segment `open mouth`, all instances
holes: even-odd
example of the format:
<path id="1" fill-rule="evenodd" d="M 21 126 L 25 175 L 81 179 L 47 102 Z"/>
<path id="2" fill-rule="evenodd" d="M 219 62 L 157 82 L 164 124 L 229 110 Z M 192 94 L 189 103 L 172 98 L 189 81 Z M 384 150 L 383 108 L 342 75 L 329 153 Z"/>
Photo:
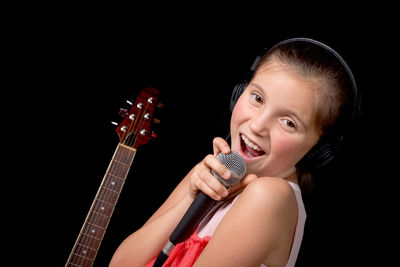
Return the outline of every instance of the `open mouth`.
<path id="1" fill-rule="evenodd" d="M 261 148 L 250 140 L 243 134 L 241 134 L 240 137 L 240 142 L 241 152 L 245 155 L 249 157 L 258 157 L 264 155 L 265 153 Z"/>

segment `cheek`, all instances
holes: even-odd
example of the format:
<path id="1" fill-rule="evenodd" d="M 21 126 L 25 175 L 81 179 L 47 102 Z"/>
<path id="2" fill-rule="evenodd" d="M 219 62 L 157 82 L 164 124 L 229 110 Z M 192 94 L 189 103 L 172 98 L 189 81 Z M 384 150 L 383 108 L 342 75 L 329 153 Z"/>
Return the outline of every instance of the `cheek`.
<path id="1" fill-rule="evenodd" d="M 287 138 L 286 138 L 279 137 L 275 139 L 275 143 L 274 141 L 273 144 L 272 150 L 276 152 L 276 154 L 280 156 L 284 155 L 293 154 L 295 145 L 296 142 L 293 141 Z"/>
<path id="2" fill-rule="evenodd" d="M 240 113 L 235 112 L 235 109 L 232 113 L 230 123 L 231 144 L 231 149 L 235 151 L 238 151 L 237 144 L 237 138 L 236 138 L 238 134 L 239 119 L 240 119 L 238 116 Z"/>
<path id="3" fill-rule="evenodd" d="M 249 113 L 248 109 L 243 101 L 243 100 L 242 96 L 237 102 L 234 109 L 233 108 L 230 125 L 231 135 L 231 149 L 235 151 L 239 150 L 238 146 L 240 142 L 239 141 L 239 132 L 240 127 L 244 127 L 241 125 L 245 124 L 249 115 L 247 114 Z"/>
<path id="4" fill-rule="evenodd" d="M 231 116 L 230 127 L 230 132 L 231 130 L 232 138 L 236 133 L 237 135 L 238 128 L 242 122 L 243 123 L 246 119 L 246 109 L 242 103 L 241 99 L 239 99 L 234 108 Z"/>
<path id="5" fill-rule="evenodd" d="M 274 153 L 274 158 L 278 160 L 277 164 L 289 166 L 294 165 L 301 159 L 304 154 L 303 147 L 301 141 L 294 138 L 286 137 L 280 135 L 275 138 L 275 140 L 272 140 L 272 145 L 271 149 Z"/>

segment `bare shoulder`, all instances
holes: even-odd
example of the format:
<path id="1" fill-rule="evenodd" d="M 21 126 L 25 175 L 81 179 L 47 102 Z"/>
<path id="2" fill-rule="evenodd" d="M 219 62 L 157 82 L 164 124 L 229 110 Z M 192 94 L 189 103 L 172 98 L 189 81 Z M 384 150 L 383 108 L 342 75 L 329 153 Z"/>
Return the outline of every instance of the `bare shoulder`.
<path id="1" fill-rule="evenodd" d="M 297 203 L 296 198 L 294 192 L 292 188 L 287 181 L 281 178 L 269 177 L 260 177 L 254 181 L 249 184 L 244 190 L 241 197 L 247 203 L 250 205 L 258 205 L 268 207 L 267 211 L 274 207 L 280 209 L 284 209 L 287 211 L 293 211 L 297 210 Z"/>
<path id="2" fill-rule="evenodd" d="M 209 243 L 203 252 L 199 259 L 199 263 L 206 263 L 213 262 L 213 266 L 258 266 L 262 263 L 268 263 L 268 265 L 275 266 L 285 265 L 289 255 L 297 218 L 297 204 L 295 195 L 290 185 L 284 180 L 280 178 L 276 178 L 264 177 L 253 181 L 246 187 L 222 220 Z M 226 243 L 233 247 L 227 250 Z M 200 264 L 197 266 L 204 266 Z"/>

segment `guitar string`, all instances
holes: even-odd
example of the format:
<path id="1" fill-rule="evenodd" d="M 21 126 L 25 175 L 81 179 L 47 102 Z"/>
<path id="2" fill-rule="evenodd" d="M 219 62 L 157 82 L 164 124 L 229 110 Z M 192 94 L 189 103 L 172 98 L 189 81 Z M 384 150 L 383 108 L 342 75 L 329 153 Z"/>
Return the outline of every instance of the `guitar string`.
<path id="1" fill-rule="evenodd" d="M 127 140 L 124 141 L 125 145 L 131 146 L 134 141 L 138 131 L 140 127 L 143 125 L 144 121 L 143 119 L 139 119 L 139 123 L 137 118 L 143 118 L 146 112 L 149 104 L 148 103 L 144 109 L 140 109 L 138 113 L 136 118 L 131 122 L 129 128 L 125 133 L 130 133 L 132 130 L 134 134 L 128 135 Z M 127 167 L 123 165 L 123 168 L 119 168 L 113 164 L 110 169 L 110 172 L 116 175 L 117 177 L 114 182 L 114 187 L 116 184 L 118 188 L 122 188 L 122 182 L 124 170 L 123 169 Z M 127 158 L 131 157 L 130 153 L 133 153 L 130 150 L 122 149 L 122 153 L 117 153 L 116 156 L 117 156 L 116 160 L 125 163 Z M 111 191 L 105 191 L 106 195 L 104 196 L 108 199 L 115 192 Z M 110 178 L 105 181 L 105 185 L 108 189 L 112 182 Z M 101 197 L 104 197 L 103 193 Z M 141 122 L 143 123 L 140 126 Z M 131 141 L 128 140 L 131 139 Z M 118 148 L 121 149 L 121 147 Z M 109 178 L 111 177 L 106 177 Z"/>
<path id="2" fill-rule="evenodd" d="M 97 228 L 103 228 L 109 222 L 104 222 L 104 217 L 102 221 L 102 213 L 101 207 L 108 208 L 101 205 L 99 201 L 107 202 L 103 200 L 112 198 L 112 194 L 117 193 L 114 191 L 108 190 L 113 180 L 115 184 L 118 188 L 122 188 L 121 182 L 119 178 L 113 179 L 114 177 L 110 176 L 111 172 L 114 176 L 121 177 L 123 172 L 122 168 L 116 166 L 115 162 L 112 162 L 111 166 L 103 185 L 102 184 L 103 190 L 101 190 L 94 205 L 90 216 L 94 216 L 90 221 Z M 83 261 L 84 262 L 92 258 L 88 254 L 88 249 L 83 248 L 82 243 L 86 244 L 89 248 L 97 247 L 96 240 L 98 237 L 98 230 L 93 227 L 90 227 L 90 225 L 86 224 L 80 241 L 81 245 L 76 248 L 75 253 L 79 258 L 79 262 Z M 131 122 L 128 130 L 124 132 L 124 135 L 128 133 L 133 129 L 134 134 L 129 135 L 128 137 L 135 139 L 137 138 L 134 138 L 139 127 L 135 126 L 140 123 L 144 120 L 139 120 L 138 124 L 138 118 L 141 118 L 147 110 L 148 104 L 144 109 L 140 109 L 138 114 L 136 118 Z M 125 163 L 127 155 L 126 154 L 129 150 L 122 149 L 119 146 L 113 161 L 117 160 L 116 161 Z M 99 215 L 95 216 L 94 212 L 101 214 Z M 104 215 L 105 216 L 109 221 L 109 216 Z"/>
<path id="3" fill-rule="evenodd" d="M 137 134 L 139 129 L 145 122 L 144 116 L 150 104 L 149 101 L 144 109 L 140 109 L 138 114 L 139 122 L 137 118 L 132 121 L 128 130 L 127 133 L 131 132 L 133 127 L 133 134 L 129 135 L 127 139 L 128 143 L 127 145 L 132 146 L 139 139 L 135 136 L 141 136 Z M 106 188 L 110 187 L 112 180 L 114 181 L 118 188 L 122 189 L 123 183 L 123 176 L 124 171 L 127 166 L 125 166 L 118 168 L 116 164 L 112 164 L 109 172 L 105 181 Z M 133 152 L 131 151 L 120 147 L 117 149 L 122 149 L 122 153 L 118 153 L 117 151 L 115 161 L 126 163 L 126 159 L 132 155 L 128 155 Z M 100 194 L 98 199 L 105 200 L 104 198 L 108 199 L 112 197 L 115 192 L 110 190 L 103 190 Z M 94 223 L 97 226 L 104 226 L 101 220 L 102 219 L 100 216 L 96 216 Z M 95 211 L 101 214 L 101 211 L 98 210 L 100 203 L 96 203 L 94 211 Z M 110 172 L 116 175 L 116 179 L 111 179 L 109 178 L 114 178 L 109 175 Z M 109 220 L 111 216 L 103 215 Z M 97 241 L 93 240 L 91 243 L 95 243 Z M 105 210 L 109 207 L 105 207 L 104 210 Z M 108 222 L 104 223 L 108 225 Z M 117 195 L 113 197 L 118 197 Z M 115 191 L 119 192 L 118 190 Z"/>
<path id="4" fill-rule="evenodd" d="M 84 233 L 88 235 L 88 237 L 82 235 L 80 240 L 87 244 L 86 240 L 89 238 L 89 242 L 88 246 L 92 249 L 95 244 L 97 248 L 101 243 L 102 235 L 103 237 L 105 233 L 105 229 L 102 229 L 103 233 L 100 233 L 100 238 L 99 237 L 97 228 L 103 228 L 104 225 L 101 222 L 101 216 L 95 216 L 95 220 L 91 222 L 97 227 L 95 229 L 87 224 L 84 228 Z M 115 164 L 111 164 L 110 169 L 104 182 L 103 188 L 104 186 L 108 189 L 112 181 L 108 178 L 112 178 L 109 174 L 110 172 L 114 173 L 116 168 L 118 173 L 116 173 L 117 179 L 121 178 L 121 181 L 117 181 L 118 185 L 117 186 L 122 189 L 123 183 L 121 175 L 123 174 L 122 168 L 117 168 Z M 138 115 L 139 119 L 139 126 L 137 131 L 133 131 L 134 133 L 133 135 L 129 135 L 128 138 L 131 137 L 128 141 L 128 146 L 134 145 L 140 137 L 138 133 L 139 128 L 144 125 L 145 121 L 144 115 L 140 114 L 142 110 L 141 108 Z M 75 255 L 79 257 L 79 262 L 91 261 L 95 260 L 90 255 L 86 255 L 88 250 L 80 246 L 75 251 Z M 115 159 L 125 163 L 127 156 L 129 160 L 130 155 L 129 155 L 132 151 L 123 149 L 121 154 L 117 151 Z M 101 190 L 98 199 L 104 202 L 108 205 L 112 205 L 107 202 L 103 201 L 105 196 L 107 200 L 114 192 L 110 190 Z M 102 208 L 105 210 L 109 208 L 108 206 L 104 207 L 98 202 L 96 202 L 92 210 L 101 214 Z M 135 125 L 137 124 L 137 119 L 134 119 L 131 124 L 128 131 L 123 134 L 130 132 L 131 128 L 135 129 Z M 143 111 L 143 114 L 145 114 L 150 103 L 148 102 L 146 106 Z M 105 225 L 107 225 L 110 218 L 111 217 L 107 215 L 103 215 L 107 218 Z M 95 238 L 100 239 L 100 240 L 97 240 L 98 244 L 97 245 Z M 122 149 L 119 146 L 117 150 Z M 93 235 L 94 239 L 89 237 Z M 106 213 L 110 213 L 109 209 Z M 101 211 L 98 210 L 100 206 Z M 91 216 L 94 216 L 93 212 Z M 137 135 L 139 138 L 136 138 Z M 95 234 L 91 235 L 90 233 Z"/>
<path id="5" fill-rule="evenodd" d="M 136 139 L 135 136 L 140 127 L 140 119 L 138 124 L 138 118 L 141 118 L 145 113 L 147 110 L 148 105 L 143 109 L 139 109 L 139 111 L 136 118 L 132 120 L 127 131 L 125 131 L 124 135 L 129 133 L 133 130 L 133 134 L 127 136 L 124 141 L 123 143 L 126 145 L 131 145 L 128 143 L 130 143 L 129 139 Z M 116 153 L 117 158 L 115 160 L 121 161 L 121 162 L 125 163 L 127 157 L 129 158 L 131 150 L 125 150 L 120 147 L 117 149 L 122 149 L 122 154 Z M 121 177 L 123 173 L 122 168 L 117 168 L 116 164 L 112 164 L 109 173 L 114 173 L 116 176 Z M 118 177 L 117 180 L 119 181 L 114 181 L 114 186 L 117 185 L 118 189 L 122 187 L 121 181 Z M 105 181 L 105 187 L 106 185 L 108 189 L 112 183 L 111 179 L 107 179 L 107 181 Z M 107 200 L 114 192 L 112 191 L 107 191 L 106 194 Z"/>
<path id="6" fill-rule="evenodd" d="M 96 251 L 99 246 L 100 246 L 103 235 L 104 236 L 106 228 L 109 222 L 114 205 L 108 200 L 119 198 L 113 194 L 121 192 L 118 190 L 122 189 L 122 180 L 123 168 L 126 168 L 126 166 L 121 167 L 117 167 L 115 161 L 126 163 L 123 159 L 127 156 L 125 154 L 130 151 L 122 148 L 123 147 L 118 146 L 115 156 L 106 177 L 103 187 L 95 204 L 93 211 L 99 214 L 92 214 L 92 216 L 95 216 L 93 222 L 94 227 L 89 227 L 88 229 L 92 233 L 88 233 L 89 235 L 94 237 L 89 240 L 91 248 L 96 247 Z M 110 183 L 114 182 L 114 184 Z"/>
<path id="7" fill-rule="evenodd" d="M 101 190 L 99 195 L 97 199 L 106 204 L 104 205 L 97 200 L 94 205 L 90 216 L 95 216 L 93 220 L 87 220 L 90 221 L 92 225 L 86 224 L 83 232 L 85 235 L 81 236 L 80 243 L 84 243 L 89 249 L 82 246 L 83 244 L 76 249 L 75 252 L 76 257 L 78 257 L 79 263 L 82 263 L 95 260 L 93 259 L 94 254 L 88 249 L 97 250 L 101 243 L 101 240 L 105 233 L 105 229 L 107 226 L 110 219 L 110 215 L 105 215 L 110 213 L 110 206 L 114 206 L 106 200 L 111 198 L 113 194 L 117 193 L 119 190 L 111 189 L 110 186 L 111 182 L 115 176 L 120 178 L 114 179 L 115 185 L 111 187 L 118 187 L 122 190 L 122 179 L 123 169 L 127 167 L 125 166 L 122 168 L 118 168 L 112 163 L 110 170 L 107 174 L 103 187 L 109 190 Z M 131 151 L 126 149 L 123 149 L 119 146 L 114 159 L 115 160 L 126 163 L 124 159 L 128 156 Z M 113 176 L 108 175 L 113 172 Z M 115 174 L 115 168 L 118 171 Z M 98 233 L 100 228 L 102 232 Z M 94 215 L 93 212 L 99 213 Z M 113 208 L 111 207 L 111 213 Z M 101 208 L 104 207 L 104 210 Z"/>
<path id="8" fill-rule="evenodd" d="M 147 105 L 143 111 L 143 109 L 139 109 L 139 111 L 137 115 L 131 122 L 128 129 L 125 131 L 122 139 L 126 139 L 123 142 L 125 145 L 129 145 L 129 139 L 135 138 L 134 137 L 136 132 L 138 131 L 140 125 L 136 125 L 138 124 L 138 118 L 142 117 L 144 112 L 146 112 L 147 108 Z M 123 168 L 127 168 L 125 166 L 122 168 L 117 167 L 116 164 L 112 164 L 109 173 L 112 173 L 116 175 L 118 179 L 108 179 L 105 183 L 108 189 L 113 181 L 116 183 L 112 186 L 113 188 L 116 184 L 118 188 L 122 188 L 122 183 L 121 179 L 123 179 L 122 175 L 123 173 Z M 123 162 L 125 165 L 126 161 L 126 158 L 129 158 L 130 156 L 131 151 L 129 150 L 123 149 L 121 147 L 117 148 L 122 150 L 121 154 L 117 153 L 116 156 L 115 160 L 119 162 Z M 107 199 L 112 196 L 113 193 L 114 195 L 114 191 L 107 191 L 105 196 Z M 132 134 L 128 135 L 131 131 L 135 134 Z M 124 137 L 124 135 L 127 135 L 127 136 L 128 137 Z M 118 180 L 116 181 L 113 180 Z M 128 140 L 128 144 L 127 143 Z"/>

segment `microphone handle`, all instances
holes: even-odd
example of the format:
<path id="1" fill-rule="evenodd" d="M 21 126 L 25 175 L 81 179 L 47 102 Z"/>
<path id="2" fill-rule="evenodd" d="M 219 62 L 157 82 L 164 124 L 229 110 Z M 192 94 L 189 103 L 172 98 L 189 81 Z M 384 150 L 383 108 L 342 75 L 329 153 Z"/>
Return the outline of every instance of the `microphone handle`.
<path id="1" fill-rule="evenodd" d="M 160 252 L 155 261 L 152 267 L 161 267 L 165 262 L 168 258 L 171 251 L 176 245 L 184 241 L 193 233 L 197 226 L 216 202 L 216 201 L 205 194 L 200 190 L 195 199 L 178 224 L 173 232 L 170 236 L 168 242 Z"/>
<path id="2" fill-rule="evenodd" d="M 191 235 L 201 221 L 216 202 L 216 201 L 208 196 L 201 191 L 200 190 L 195 199 L 173 232 L 170 236 L 169 240 L 175 245 L 184 241 Z"/>

